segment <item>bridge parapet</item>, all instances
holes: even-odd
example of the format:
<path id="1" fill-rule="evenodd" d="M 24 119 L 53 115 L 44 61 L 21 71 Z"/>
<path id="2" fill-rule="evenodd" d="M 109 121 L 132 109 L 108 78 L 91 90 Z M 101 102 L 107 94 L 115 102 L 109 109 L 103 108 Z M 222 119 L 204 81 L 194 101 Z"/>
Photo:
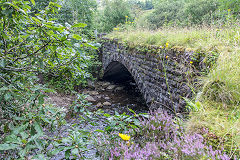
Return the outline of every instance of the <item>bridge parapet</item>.
<path id="1" fill-rule="evenodd" d="M 159 46 L 132 46 L 126 43 L 122 43 L 115 40 L 104 38 L 101 42 L 100 56 L 102 61 L 102 65 L 105 77 L 117 77 L 116 79 L 126 78 L 126 74 L 120 75 L 127 70 L 131 74 L 146 101 L 147 105 L 154 110 L 159 108 L 166 109 L 174 113 L 185 112 L 185 108 L 186 104 L 183 97 L 189 98 L 193 96 L 191 85 L 196 81 L 196 77 L 200 75 L 200 71 L 205 67 L 201 57 L 197 57 L 193 51 L 189 51 L 180 47 L 176 47 L 171 49 Z"/>

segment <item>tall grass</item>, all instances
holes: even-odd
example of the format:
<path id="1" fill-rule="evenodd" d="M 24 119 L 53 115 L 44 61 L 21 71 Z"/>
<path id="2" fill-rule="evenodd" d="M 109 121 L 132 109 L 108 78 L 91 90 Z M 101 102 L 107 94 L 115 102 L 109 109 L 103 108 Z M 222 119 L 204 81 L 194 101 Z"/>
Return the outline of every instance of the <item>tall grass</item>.
<path id="1" fill-rule="evenodd" d="M 221 28 L 205 26 L 199 27 L 193 27 L 189 28 L 189 27 L 184 28 L 174 27 L 167 27 L 157 30 L 153 31 L 146 29 L 142 28 L 138 29 L 134 28 L 128 28 L 128 30 L 122 31 L 114 31 L 107 36 L 110 38 L 116 38 L 129 42 L 136 44 L 155 45 L 164 45 L 168 41 L 170 46 L 182 46 L 186 48 L 190 48 L 194 50 L 210 51 L 215 50 L 220 52 L 225 51 L 229 51 L 231 52 L 234 48 L 239 46 L 240 42 L 240 29 L 237 25 L 230 28 Z"/>

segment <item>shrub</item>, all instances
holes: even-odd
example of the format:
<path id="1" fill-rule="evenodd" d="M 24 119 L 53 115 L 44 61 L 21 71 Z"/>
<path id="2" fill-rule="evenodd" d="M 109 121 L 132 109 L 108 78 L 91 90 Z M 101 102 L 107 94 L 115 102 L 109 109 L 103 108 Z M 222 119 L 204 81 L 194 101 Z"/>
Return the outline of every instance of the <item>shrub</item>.
<path id="1" fill-rule="evenodd" d="M 119 24 L 124 24 L 126 20 L 126 18 L 130 18 L 130 10 L 128 6 L 130 6 L 123 0 L 115 0 L 111 1 L 107 1 L 103 12 L 100 16 L 100 20 L 95 23 L 101 23 L 99 30 L 104 32 L 108 32 L 112 31 L 114 27 L 115 27 Z"/>
<path id="2" fill-rule="evenodd" d="M 155 25 L 155 28 L 158 28 L 169 23 L 178 23 L 180 20 L 181 15 L 182 17 L 182 9 L 184 8 L 184 4 L 183 1 L 162 1 L 161 3 L 156 6 L 154 11 L 149 15 L 148 19 L 151 24 Z"/>
<path id="3" fill-rule="evenodd" d="M 191 1 L 185 5 L 183 13 L 183 19 L 187 19 L 188 22 L 185 22 L 185 24 L 189 24 L 187 23 L 194 24 L 201 24 L 205 22 L 210 21 L 211 23 L 211 17 L 213 22 L 213 16 L 214 12 L 218 9 L 219 4 L 217 0 L 201 0 L 199 1 Z"/>
<path id="4" fill-rule="evenodd" d="M 42 74 L 59 77 L 59 81 L 65 82 L 65 86 L 77 84 L 90 75 L 83 69 L 87 68 L 87 63 L 90 58 L 87 54 L 87 51 L 96 48 L 83 37 L 85 35 L 75 31 L 85 27 L 87 24 L 79 23 L 72 25 L 67 24 L 64 26 L 56 22 L 51 18 L 59 9 L 60 5 L 56 3 L 52 2 L 43 10 L 36 13 L 32 12 L 31 7 L 35 5 L 35 1 L 11 0 L 13 1 L 1 0 L 0 5 L 0 32 L 0 88 L 0 115 L 1 143 L 0 147 L 1 155 L 3 150 L 16 150 L 19 158 L 25 158 L 30 154 L 35 152 L 40 153 L 47 151 L 45 147 L 51 142 L 51 138 L 46 138 L 47 142 L 43 139 L 47 136 L 42 132 L 45 125 L 53 128 L 62 122 L 59 120 L 64 117 L 61 112 L 51 107 L 44 107 L 44 92 L 48 92 L 52 91 L 39 84 L 38 74 Z"/>

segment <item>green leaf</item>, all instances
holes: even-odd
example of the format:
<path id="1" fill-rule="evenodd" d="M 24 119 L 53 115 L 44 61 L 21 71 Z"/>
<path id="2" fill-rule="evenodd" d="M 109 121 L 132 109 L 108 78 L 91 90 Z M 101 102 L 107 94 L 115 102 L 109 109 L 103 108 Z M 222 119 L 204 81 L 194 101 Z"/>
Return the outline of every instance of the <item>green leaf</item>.
<path id="1" fill-rule="evenodd" d="M 27 142 L 27 140 L 26 139 L 22 139 L 22 143 L 26 144 Z"/>
<path id="2" fill-rule="evenodd" d="M 76 34 L 73 34 L 73 38 L 77 40 L 81 40 L 82 38 L 82 37 Z"/>
<path id="3" fill-rule="evenodd" d="M 83 23 L 77 23 L 79 24 L 75 24 L 71 27 L 81 27 L 82 28 L 87 26 L 87 24 Z"/>
<path id="4" fill-rule="evenodd" d="M 38 24 L 39 23 L 40 23 L 42 22 L 38 19 L 34 17 L 31 18 Z"/>
<path id="5" fill-rule="evenodd" d="M 74 155 L 77 155 L 78 154 L 78 150 L 79 149 L 75 148 L 70 152 Z"/>
<path id="6" fill-rule="evenodd" d="M 44 99 L 45 95 L 41 95 L 38 97 L 38 101 L 41 106 L 44 102 Z"/>
<path id="7" fill-rule="evenodd" d="M 9 2 L 4 3 L 7 4 L 15 8 L 16 10 L 21 12 L 26 15 L 26 12 L 22 9 L 15 5 Z"/>
<path id="8" fill-rule="evenodd" d="M 34 122 L 34 128 L 38 134 L 42 134 L 43 132 L 43 131 L 40 125 L 38 124 L 40 123 Z"/>
<path id="9" fill-rule="evenodd" d="M 0 67 L 5 68 L 6 65 L 5 60 L 6 59 L 1 59 L 0 62 Z"/>
<path id="10" fill-rule="evenodd" d="M 69 149 L 65 151 L 65 158 L 68 159 L 69 159 L 71 151 L 70 149 Z"/>
<path id="11" fill-rule="evenodd" d="M 134 124 L 138 126 L 142 125 L 141 124 L 139 120 L 135 119 L 134 120 Z"/>
<path id="12" fill-rule="evenodd" d="M 53 155 L 55 155 L 64 150 L 63 146 L 62 148 L 58 148 L 53 150 L 51 153 Z"/>
<path id="13" fill-rule="evenodd" d="M 5 138 L 5 142 L 9 143 L 10 144 L 22 144 L 21 138 L 20 138 L 15 135 L 10 135 Z"/>
<path id="14" fill-rule="evenodd" d="M 8 91 L 10 89 L 7 87 L 2 87 L 1 89 L 0 87 L 0 91 Z"/>
<path id="15" fill-rule="evenodd" d="M 2 35 L 4 39 L 8 39 L 7 35 L 3 32 L 2 31 Z"/>
<path id="16" fill-rule="evenodd" d="M 97 47 L 96 47 L 90 43 L 84 43 L 84 46 L 89 47 L 95 49 L 97 49 Z"/>
<path id="17" fill-rule="evenodd" d="M 33 0 L 29 0 L 31 1 L 33 5 L 35 5 L 35 1 Z"/>
<path id="18" fill-rule="evenodd" d="M 39 154 L 35 156 L 34 155 L 33 159 L 43 160 L 47 160 L 44 155 L 45 154 Z"/>
<path id="19" fill-rule="evenodd" d="M 7 93 L 7 95 L 6 93 L 4 97 L 6 101 L 10 100 L 12 98 L 11 93 Z"/>
<path id="20" fill-rule="evenodd" d="M 134 114 L 136 114 L 135 111 L 130 108 L 127 109 Z"/>
<path id="21" fill-rule="evenodd" d="M 102 130 L 98 129 L 96 130 L 94 131 L 96 132 L 105 132 Z"/>
<path id="22" fill-rule="evenodd" d="M 0 144 L 0 151 L 8 150 L 13 149 L 15 149 L 20 145 L 16 144 Z"/>
<path id="23" fill-rule="evenodd" d="M 57 3 L 51 2 L 49 2 L 49 6 L 54 6 L 59 8 L 63 7 Z"/>
<path id="24" fill-rule="evenodd" d="M 67 138 L 63 138 L 62 141 L 63 143 L 67 143 L 71 142 L 71 140 Z"/>
<path id="25" fill-rule="evenodd" d="M 108 117 L 112 116 L 111 115 L 106 113 L 104 114 L 103 115 L 103 116 Z"/>

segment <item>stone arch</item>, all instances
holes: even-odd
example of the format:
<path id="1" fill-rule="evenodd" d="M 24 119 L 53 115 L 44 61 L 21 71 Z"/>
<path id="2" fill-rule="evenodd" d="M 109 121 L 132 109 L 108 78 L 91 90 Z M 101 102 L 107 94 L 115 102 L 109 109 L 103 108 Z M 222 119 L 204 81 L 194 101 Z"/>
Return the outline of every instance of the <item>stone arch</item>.
<path id="1" fill-rule="evenodd" d="M 181 52 L 173 50 L 168 50 L 162 47 L 150 46 L 146 47 L 142 46 L 135 46 L 135 48 L 130 48 L 127 44 L 118 43 L 116 40 L 102 39 L 102 45 L 99 51 L 99 57 L 102 62 L 102 67 L 105 73 L 105 76 L 111 75 L 111 68 L 115 67 L 115 71 L 119 69 L 120 70 L 122 69 L 129 72 L 129 74 L 123 74 L 118 77 L 122 78 L 127 77 L 131 75 L 135 81 L 147 104 L 152 110 L 158 109 L 158 108 L 167 110 L 174 113 L 182 112 L 186 112 L 185 107 L 186 103 L 182 97 L 191 97 L 192 93 L 191 88 L 187 85 L 188 81 L 187 72 L 196 72 L 195 67 L 189 64 L 192 53 L 187 51 Z M 119 73 L 114 74 L 118 75 Z M 114 72 L 114 68 L 112 71 Z"/>
<path id="2" fill-rule="evenodd" d="M 148 89 L 146 84 L 144 84 L 144 81 L 142 73 L 138 71 L 138 64 L 132 62 L 130 57 L 129 56 L 127 60 L 124 56 L 118 55 L 114 56 L 114 54 L 110 54 L 112 55 L 109 55 L 104 58 L 103 65 L 104 72 L 103 79 L 107 79 L 111 81 L 111 80 L 117 82 L 122 81 L 126 81 L 131 80 L 135 82 L 143 97 L 144 98 L 147 105 L 150 106 L 150 105 L 152 98 L 149 93 L 150 90 Z"/>

